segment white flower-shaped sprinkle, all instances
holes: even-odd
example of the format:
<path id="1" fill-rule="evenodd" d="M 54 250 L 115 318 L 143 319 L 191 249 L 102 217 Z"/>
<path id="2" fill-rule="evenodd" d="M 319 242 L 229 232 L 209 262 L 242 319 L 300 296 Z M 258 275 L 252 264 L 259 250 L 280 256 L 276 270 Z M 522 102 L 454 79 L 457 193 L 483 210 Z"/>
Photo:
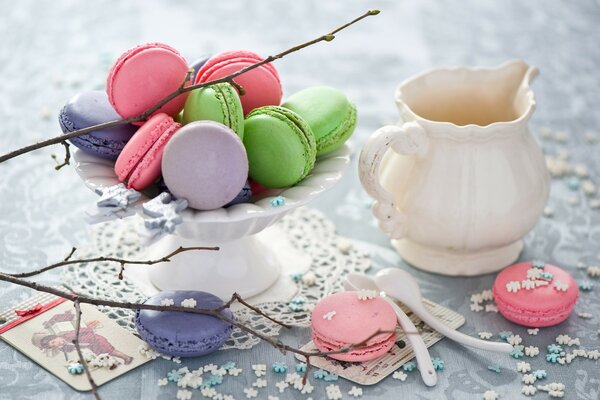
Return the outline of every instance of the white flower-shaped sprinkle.
<path id="1" fill-rule="evenodd" d="M 494 304 L 487 304 L 485 307 L 485 311 L 488 312 L 498 312 L 498 309 L 496 305 Z"/>
<path id="2" fill-rule="evenodd" d="M 163 378 L 158 380 L 158 386 L 166 386 L 168 384 L 168 380 L 167 378 Z"/>
<path id="3" fill-rule="evenodd" d="M 492 339 L 490 338 L 494 335 L 492 333 L 483 331 L 485 332 L 479 332 L 478 335 L 481 339 L 485 340 Z"/>
<path id="4" fill-rule="evenodd" d="M 394 379 L 402 381 L 405 381 L 407 377 L 407 374 L 400 370 L 398 370 L 394 372 L 392 376 L 393 378 Z"/>
<path id="5" fill-rule="evenodd" d="M 181 306 L 183 307 L 190 308 L 194 308 L 197 304 L 196 300 L 192 298 L 188 298 L 190 299 L 185 299 L 181 302 Z"/>
<path id="6" fill-rule="evenodd" d="M 497 400 L 499 397 L 498 393 L 493 390 L 487 390 L 483 395 L 483 400 Z"/>
<path id="7" fill-rule="evenodd" d="M 302 394 L 311 394 L 314 389 L 314 388 L 308 380 L 305 384 L 299 388 Z M 300 382 L 302 382 L 301 379 Z"/>
<path id="8" fill-rule="evenodd" d="M 543 286 L 548 286 L 549 284 L 549 282 L 544 280 L 536 280 L 535 283 L 536 287 Z"/>
<path id="9" fill-rule="evenodd" d="M 591 313 L 587 312 L 579 312 L 577 313 L 578 317 L 585 319 L 590 319 L 594 316 Z"/>
<path id="10" fill-rule="evenodd" d="M 522 342 L 522 337 L 521 339 L 520 335 L 512 335 L 507 338 L 507 342 L 513 346 L 518 345 Z"/>
<path id="11" fill-rule="evenodd" d="M 507 283 L 506 286 L 507 291 L 511 293 L 515 293 L 519 291 L 521 287 L 519 281 L 511 281 Z"/>
<path id="12" fill-rule="evenodd" d="M 580 346 L 580 340 L 579 338 L 576 338 L 569 340 L 570 341 L 566 344 L 569 346 Z"/>
<path id="13" fill-rule="evenodd" d="M 521 287 L 526 290 L 531 290 L 535 288 L 536 287 L 535 282 L 536 281 L 531 280 L 527 279 L 529 280 L 525 280 L 521 281 Z"/>
<path id="14" fill-rule="evenodd" d="M 576 358 L 576 355 L 572 353 L 568 353 L 567 355 L 566 353 L 565 360 L 568 365 L 569 364 Z"/>
<path id="15" fill-rule="evenodd" d="M 494 298 L 492 289 L 486 289 L 481 292 L 481 294 L 483 301 L 490 301 Z"/>
<path id="16" fill-rule="evenodd" d="M 591 350 L 587 352 L 587 358 L 589 359 L 598 360 L 600 357 L 600 351 L 598 350 Z"/>
<path id="17" fill-rule="evenodd" d="M 558 335 L 555 340 L 557 344 L 564 345 L 568 344 L 571 339 L 570 336 L 563 334 L 559 335 Z"/>
<path id="18" fill-rule="evenodd" d="M 555 280 L 553 283 L 554 288 L 558 291 L 563 291 L 563 292 L 568 290 L 569 286 L 568 284 L 559 280 Z"/>
<path id="19" fill-rule="evenodd" d="M 266 365 L 264 364 L 254 364 L 253 366 L 252 364 L 252 369 L 257 377 L 260 377 L 266 375 Z"/>
<path id="20" fill-rule="evenodd" d="M 372 299 L 378 296 L 378 292 L 374 290 L 371 290 L 361 289 L 356 292 L 358 299 L 363 301 L 366 300 Z"/>
<path id="21" fill-rule="evenodd" d="M 552 390 L 551 389 L 548 393 L 549 396 L 555 398 L 560 398 L 564 397 L 564 391 Z"/>
<path id="22" fill-rule="evenodd" d="M 530 385 L 536 382 L 536 377 L 532 374 L 524 374 L 522 378 L 522 382 L 527 385 Z"/>
<path id="23" fill-rule="evenodd" d="M 313 271 L 309 271 L 304 274 L 303 275 L 301 280 L 303 284 L 309 287 L 314 286 L 316 283 L 317 278 Z"/>
<path id="24" fill-rule="evenodd" d="M 521 362 L 517 363 L 517 371 L 522 373 L 526 373 L 530 371 L 531 371 L 531 366 L 529 363 L 525 362 Z"/>
<path id="25" fill-rule="evenodd" d="M 242 369 L 240 368 L 234 368 L 236 367 L 232 368 L 227 371 L 229 375 L 238 377 L 237 376 L 242 372 Z"/>
<path id="26" fill-rule="evenodd" d="M 323 319 L 331 321 L 334 316 L 336 315 L 336 311 L 330 311 L 323 315 Z"/>
<path id="27" fill-rule="evenodd" d="M 218 366 L 212 363 L 211 363 L 209 364 L 208 364 L 203 367 L 203 371 L 205 372 L 209 372 L 213 373 L 215 371 L 219 368 Z"/>
<path id="28" fill-rule="evenodd" d="M 162 299 L 160 303 L 161 306 L 173 306 L 175 304 L 173 299 L 171 298 L 164 298 L 166 299 Z"/>
<path id="29" fill-rule="evenodd" d="M 585 349 L 575 349 L 574 351 L 573 349 L 573 354 L 580 357 L 586 357 L 587 355 L 587 353 Z"/>
<path id="30" fill-rule="evenodd" d="M 484 308 L 480 304 L 476 303 L 471 303 L 470 306 L 471 311 L 475 312 L 479 312 L 483 310 Z"/>
<path id="31" fill-rule="evenodd" d="M 328 400 L 338 400 L 342 399 L 342 394 L 338 385 L 337 385 L 331 384 L 333 385 L 328 385 L 326 388 L 326 392 Z"/>
<path id="32" fill-rule="evenodd" d="M 534 357 L 538 355 L 539 353 L 539 348 L 534 346 L 526 346 L 524 350 L 526 355 L 529 357 Z"/>
<path id="33" fill-rule="evenodd" d="M 262 388 L 267 386 L 267 382 L 266 379 L 262 379 L 260 378 L 258 379 L 251 385 L 258 388 Z"/>
<path id="34" fill-rule="evenodd" d="M 204 387 L 206 388 L 202 388 L 201 391 L 202 396 L 210 398 L 214 397 L 217 394 L 216 389 L 215 389 L 211 387 Z"/>
<path id="35" fill-rule="evenodd" d="M 352 389 L 347 393 L 351 396 L 356 398 L 357 397 L 361 397 L 363 394 L 362 388 L 359 388 L 355 386 L 352 386 Z"/>
<path id="36" fill-rule="evenodd" d="M 589 266 L 587 269 L 587 274 L 591 277 L 596 277 L 600 276 L 600 266 Z"/>
<path id="37" fill-rule="evenodd" d="M 536 387 L 532 385 L 527 385 L 522 387 L 521 393 L 526 396 L 534 396 L 537 391 Z"/>
<path id="38" fill-rule="evenodd" d="M 244 388 L 243 391 L 246 396 L 246 398 L 256 398 L 258 393 L 258 392 L 256 389 L 252 388 Z"/>
<path id="39" fill-rule="evenodd" d="M 287 374 L 286 375 L 285 382 L 290 383 L 288 384 L 293 384 L 297 381 L 301 379 L 303 377 L 296 373 L 289 373 Z"/>
<path id="40" fill-rule="evenodd" d="M 527 270 L 527 278 L 530 280 L 534 280 L 540 278 L 543 271 L 543 269 L 535 268 L 531 268 Z"/>
<path id="41" fill-rule="evenodd" d="M 527 329 L 528 334 L 531 335 L 537 335 L 539 331 L 539 328 L 534 328 L 532 329 Z"/>
<path id="42" fill-rule="evenodd" d="M 192 396 L 192 392 L 188 390 L 178 390 L 176 396 L 177 399 L 180 400 L 190 400 Z"/>
<path id="43" fill-rule="evenodd" d="M 283 393 L 285 389 L 289 387 L 289 384 L 286 382 L 282 380 L 283 381 L 278 381 L 275 385 L 278 389 L 280 393 Z"/>

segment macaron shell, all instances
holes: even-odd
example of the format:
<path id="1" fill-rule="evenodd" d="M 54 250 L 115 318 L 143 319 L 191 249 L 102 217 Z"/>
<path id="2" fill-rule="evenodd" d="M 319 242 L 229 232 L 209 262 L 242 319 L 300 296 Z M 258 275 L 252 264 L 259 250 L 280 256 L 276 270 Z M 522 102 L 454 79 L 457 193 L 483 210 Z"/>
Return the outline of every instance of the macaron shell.
<path id="1" fill-rule="evenodd" d="M 243 110 L 239 96 L 233 87 L 226 83 L 222 83 L 203 88 L 197 89 L 191 92 L 186 101 L 183 113 L 183 123 L 186 124 L 194 121 L 205 120 L 209 120 L 221 123 L 229 127 L 235 131 L 242 140 L 243 138 L 244 120 Z"/>
<path id="2" fill-rule="evenodd" d="M 99 124 L 120 119 L 119 115 L 113 109 L 108 100 L 106 93 L 102 91 L 89 91 L 74 96 L 61 110 L 59 114 L 59 124 L 64 134 Z M 136 127 L 130 124 L 125 124 L 95 131 L 88 134 L 68 139 L 72 144 L 90 154 L 109 159 L 116 159 L 119 154 L 136 131 Z"/>
<path id="3" fill-rule="evenodd" d="M 395 343 L 396 338 L 395 334 L 391 334 L 385 339 L 378 343 L 354 349 L 347 352 L 329 355 L 329 357 L 337 360 L 351 362 L 359 362 L 372 360 L 382 356 L 389 350 L 392 348 Z M 328 341 L 320 337 L 313 332 L 312 339 L 313 342 L 318 349 L 323 352 L 327 352 L 336 351 L 348 345 L 348 344 L 337 345 L 329 343 Z"/>
<path id="4" fill-rule="evenodd" d="M 166 144 L 180 127 L 171 117 L 162 113 L 153 116 L 141 127 L 127 144 L 119 156 L 115 164 L 115 172 L 119 180 L 128 182 L 128 187 L 138 190 L 142 190 L 154 182 L 161 174 L 161 169 L 162 155 Z"/>
<path id="5" fill-rule="evenodd" d="M 213 316 L 179 312 L 144 310 L 137 310 L 135 319 L 136 327 L 141 337 L 155 349 L 162 353 L 177 356 L 201 356 L 218 350 L 231 334 L 233 326 L 229 323 Z M 194 299 L 197 303 L 196 307 L 213 309 L 220 306 L 224 303 L 215 296 L 206 292 L 190 291 L 164 291 L 146 300 L 144 304 L 153 305 L 159 305 L 163 299 L 172 299 L 178 307 L 184 299 Z M 222 314 L 230 319 L 234 317 L 229 309 L 223 309 Z"/>
<path id="6" fill-rule="evenodd" d="M 184 58 L 174 49 L 167 45 L 159 43 L 149 43 L 130 50 L 123 54 L 112 67 L 107 80 L 107 93 L 110 101 L 117 113 L 124 118 L 133 117 L 143 112 L 180 87 L 188 73 L 188 67 Z M 182 94 L 160 108 L 157 112 L 163 112 L 174 117 L 183 109 L 187 94 Z"/>
<path id="7" fill-rule="evenodd" d="M 281 85 L 278 74 L 272 65 L 267 64 L 245 73 L 235 78 L 235 81 L 244 88 L 245 93 L 240 98 L 245 116 L 255 108 L 267 105 L 279 105 L 281 101 L 282 95 Z M 195 83 L 199 83 L 221 78 L 227 76 L 262 60 L 258 55 L 248 52 L 229 52 L 211 58 L 200 70 L 197 75 Z"/>
<path id="8" fill-rule="evenodd" d="M 307 124 L 303 122 L 301 118 L 292 112 L 278 107 L 263 107 L 253 111 L 246 119 L 244 133 L 244 144 L 247 150 L 250 167 L 249 176 L 258 183 L 271 188 L 280 188 L 294 185 L 307 176 L 313 168 L 316 157 L 316 145 L 311 131 Z"/>
<path id="9" fill-rule="evenodd" d="M 200 210 L 209 210 L 223 207 L 234 199 L 240 192 L 246 184 L 248 173 L 248 161 L 245 149 L 239 137 L 229 128 L 222 124 L 211 121 L 197 121 L 186 125 L 174 135 L 165 148 L 162 164 L 163 178 L 170 192 L 178 198 L 186 199 L 190 207 Z"/>
<path id="10" fill-rule="evenodd" d="M 553 278 L 549 285 L 537 287 L 529 290 L 523 288 L 516 292 L 509 292 L 506 286 L 510 281 L 517 281 L 521 282 L 527 278 L 527 270 L 534 268 L 529 261 L 508 267 L 498 274 L 493 287 L 494 298 L 501 314 L 511 321 L 522 325 L 534 327 L 542 327 L 555 325 L 565 320 L 569 316 L 579 297 L 579 290 L 576 282 L 568 272 L 558 267 L 549 264 L 545 265 L 543 270 L 553 274 Z M 567 291 L 557 291 L 552 284 L 556 281 L 560 281 L 569 285 Z"/>
<path id="11" fill-rule="evenodd" d="M 318 155 L 326 154 L 339 148 L 353 134 L 357 121 L 356 108 L 341 91 L 328 87 L 311 87 L 294 94 L 281 105 L 299 114 L 310 126 L 316 138 Z"/>

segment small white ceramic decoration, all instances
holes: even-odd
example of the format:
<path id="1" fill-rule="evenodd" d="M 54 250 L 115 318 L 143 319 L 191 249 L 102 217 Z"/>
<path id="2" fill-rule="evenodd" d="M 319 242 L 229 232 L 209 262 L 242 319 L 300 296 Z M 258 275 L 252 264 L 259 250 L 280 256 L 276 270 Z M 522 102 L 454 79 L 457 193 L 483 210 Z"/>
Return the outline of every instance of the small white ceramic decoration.
<path id="1" fill-rule="evenodd" d="M 260 200 L 250 203 L 243 203 L 208 211 L 199 211 L 188 208 L 181 212 L 183 222 L 175 229 L 175 234 L 166 236 L 148 247 L 144 259 L 160 259 L 179 247 L 210 246 L 220 246 L 220 251 L 191 251 L 179 254 L 169 262 L 158 263 L 147 268 L 150 281 L 160 290 L 199 290 L 209 292 L 227 300 L 235 291 L 245 298 L 257 295 L 270 287 L 280 276 L 281 264 L 278 249 L 271 246 L 259 233 L 273 224 L 291 210 L 306 204 L 336 184 L 341 178 L 346 167 L 350 163 L 351 147 L 347 144 L 341 149 L 318 158 L 310 175 L 293 187 L 261 193 Z M 93 190 L 101 186 L 112 186 L 119 183 L 114 171 L 114 162 L 74 150 L 75 169 L 86 185 Z M 138 214 L 144 217 L 141 204 L 150 199 L 143 195 L 135 207 Z"/>
<path id="2" fill-rule="evenodd" d="M 532 229 L 541 215 L 549 194 L 550 178 L 541 149 L 528 130 L 528 122 L 535 109 L 535 99 L 529 85 L 539 70 L 520 61 L 512 61 L 495 68 L 460 68 L 434 69 L 406 81 L 398 87 L 395 99 L 400 112 L 400 124 L 381 127 L 369 139 L 362 150 L 359 163 L 359 177 L 364 188 L 375 200 L 373 211 L 381 229 L 392 238 L 392 244 L 405 261 L 422 270 L 448 275 L 476 275 L 496 271 L 514 262 L 523 248 L 522 237 Z"/>

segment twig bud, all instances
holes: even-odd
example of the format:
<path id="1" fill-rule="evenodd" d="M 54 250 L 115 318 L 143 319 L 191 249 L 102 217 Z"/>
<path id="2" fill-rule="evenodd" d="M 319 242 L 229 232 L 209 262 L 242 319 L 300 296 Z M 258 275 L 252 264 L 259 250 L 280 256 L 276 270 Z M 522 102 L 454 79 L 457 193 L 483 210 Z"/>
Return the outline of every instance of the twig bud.
<path id="1" fill-rule="evenodd" d="M 378 15 L 380 12 L 381 11 L 376 9 L 374 10 L 369 10 L 368 14 L 371 15 Z"/>
<path id="2" fill-rule="evenodd" d="M 330 41 L 334 40 L 335 38 L 335 36 L 331 34 L 330 34 L 323 36 L 323 38 L 324 40 L 329 42 Z"/>

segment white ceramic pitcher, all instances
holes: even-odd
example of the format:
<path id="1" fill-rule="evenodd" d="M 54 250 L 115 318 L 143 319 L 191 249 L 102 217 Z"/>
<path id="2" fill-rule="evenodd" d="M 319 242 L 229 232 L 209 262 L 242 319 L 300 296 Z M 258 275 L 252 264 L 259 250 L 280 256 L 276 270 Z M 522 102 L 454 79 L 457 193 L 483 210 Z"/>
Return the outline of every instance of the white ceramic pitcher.
<path id="1" fill-rule="evenodd" d="M 538 69 L 519 61 L 511 61 L 497 68 L 469 68 L 435 69 L 407 80 L 398 87 L 395 99 L 400 112 L 400 124 L 381 127 L 369 139 L 362 150 L 359 165 L 359 174 L 362 185 L 375 200 L 373 211 L 381 227 L 392 239 L 392 244 L 407 262 L 421 269 L 447 275 L 476 275 L 499 270 L 515 261 L 523 248 L 522 237 L 533 228 L 541 214 L 548 198 L 550 178 L 541 149 L 528 130 L 528 121 L 535 108 L 534 96 L 528 85 L 538 73 Z"/>

